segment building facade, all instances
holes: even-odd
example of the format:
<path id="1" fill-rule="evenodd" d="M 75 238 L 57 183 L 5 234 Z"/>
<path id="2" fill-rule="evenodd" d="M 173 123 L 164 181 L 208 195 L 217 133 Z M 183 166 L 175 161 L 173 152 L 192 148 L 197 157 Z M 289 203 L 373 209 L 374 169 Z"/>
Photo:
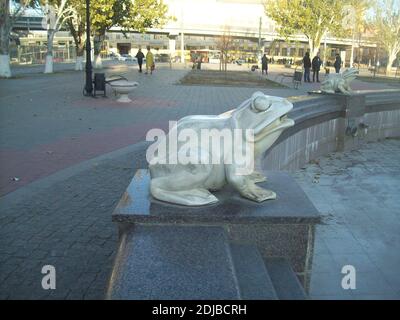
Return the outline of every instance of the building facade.
<path id="1" fill-rule="evenodd" d="M 300 60 L 308 49 L 308 43 L 306 37 L 300 34 L 287 41 L 280 37 L 276 31 L 276 24 L 265 13 L 262 0 L 164 0 L 169 9 L 168 15 L 175 17 L 161 29 L 150 29 L 144 34 L 132 32 L 125 35 L 117 28 L 112 28 L 107 34 L 102 53 L 106 56 L 110 53 L 135 55 L 139 47 L 145 47 L 149 45 L 158 53 L 167 55 L 176 60 L 189 60 L 195 54 L 201 54 L 206 61 L 218 61 L 221 37 L 225 35 L 231 38 L 229 54 L 231 59 L 244 59 L 255 58 L 263 52 L 276 61 L 291 59 L 295 61 Z M 24 46 L 35 46 L 41 50 L 46 43 L 46 31 L 41 29 L 40 17 L 23 17 L 15 29 L 21 34 L 19 43 Z M 340 39 L 327 35 L 320 47 L 322 55 L 326 60 L 333 60 L 335 53 L 340 53 L 343 60 L 349 62 L 352 39 Z M 376 45 L 363 39 L 354 43 L 354 60 L 366 64 L 374 63 Z M 73 43 L 72 39 L 67 32 L 60 31 L 57 35 L 55 40 L 56 54 L 58 49 L 63 52 L 67 51 L 70 58 L 74 54 L 71 50 Z"/>

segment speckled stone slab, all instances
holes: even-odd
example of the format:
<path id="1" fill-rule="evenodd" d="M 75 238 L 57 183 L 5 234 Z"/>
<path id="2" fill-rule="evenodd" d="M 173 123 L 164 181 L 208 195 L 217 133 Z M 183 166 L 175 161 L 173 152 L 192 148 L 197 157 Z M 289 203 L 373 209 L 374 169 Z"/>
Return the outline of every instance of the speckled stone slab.
<path id="1" fill-rule="evenodd" d="M 271 171 L 265 173 L 269 181 L 258 184 L 277 193 L 277 199 L 258 203 L 242 198 L 238 192 L 228 187 L 213 193 L 220 201 L 216 204 L 199 207 L 192 207 L 170 204 L 156 200 L 151 195 L 149 190 L 150 176 L 147 169 L 139 169 L 135 175 L 112 215 L 113 221 L 118 222 L 160 224 L 169 223 L 225 225 L 230 224 L 288 223 L 309 223 L 313 224 L 319 222 L 320 216 L 317 210 L 300 187 L 288 173 Z"/>
<path id="2" fill-rule="evenodd" d="M 112 274 L 108 286 L 106 299 L 153 299 L 157 300 L 206 299 L 240 299 L 240 291 L 235 279 L 233 264 L 230 257 L 229 248 L 223 228 L 219 227 L 184 226 L 136 226 L 132 226 L 123 234 L 116 257 Z M 262 297 L 269 295 L 265 292 Z"/>

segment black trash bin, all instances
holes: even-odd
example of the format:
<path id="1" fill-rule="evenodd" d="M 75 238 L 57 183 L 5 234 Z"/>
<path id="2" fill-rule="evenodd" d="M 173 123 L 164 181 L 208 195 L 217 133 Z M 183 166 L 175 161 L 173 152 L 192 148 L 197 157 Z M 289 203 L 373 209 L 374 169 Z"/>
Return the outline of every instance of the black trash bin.
<path id="1" fill-rule="evenodd" d="M 93 95 L 96 96 L 96 91 L 103 91 L 103 96 L 106 97 L 106 87 L 105 74 L 103 73 L 95 73 L 94 76 L 93 85 L 94 83 L 94 91 Z"/>

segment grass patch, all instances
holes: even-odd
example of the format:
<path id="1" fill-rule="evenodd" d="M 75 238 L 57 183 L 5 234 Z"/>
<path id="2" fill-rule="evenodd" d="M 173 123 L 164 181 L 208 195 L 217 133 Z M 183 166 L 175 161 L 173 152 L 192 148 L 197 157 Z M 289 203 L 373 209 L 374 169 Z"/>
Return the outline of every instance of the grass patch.
<path id="1" fill-rule="evenodd" d="M 286 88 L 286 87 L 278 83 L 262 77 L 256 72 L 238 71 L 229 71 L 225 72 L 214 70 L 192 70 L 182 78 L 179 82 L 179 84 L 186 85 L 198 85 L 221 86 L 255 87 L 272 88 Z"/>

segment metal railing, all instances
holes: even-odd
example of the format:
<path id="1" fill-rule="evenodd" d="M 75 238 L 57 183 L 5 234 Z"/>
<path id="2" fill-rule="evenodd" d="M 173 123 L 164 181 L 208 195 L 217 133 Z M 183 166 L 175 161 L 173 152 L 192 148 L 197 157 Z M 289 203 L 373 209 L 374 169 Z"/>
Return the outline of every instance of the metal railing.
<path id="1" fill-rule="evenodd" d="M 42 45 L 34 46 L 30 45 L 28 46 L 19 46 L 10 46 L 10 58 L 12 63 L 25 64 L 44 64 L 47 51 L 47 47 Z M 76 52 L 75 47 L 59 46 L 54 46 L 53 51 L 53 56 L 54 62 L 70 62 L 75 61 L 76 57 Z"/>

